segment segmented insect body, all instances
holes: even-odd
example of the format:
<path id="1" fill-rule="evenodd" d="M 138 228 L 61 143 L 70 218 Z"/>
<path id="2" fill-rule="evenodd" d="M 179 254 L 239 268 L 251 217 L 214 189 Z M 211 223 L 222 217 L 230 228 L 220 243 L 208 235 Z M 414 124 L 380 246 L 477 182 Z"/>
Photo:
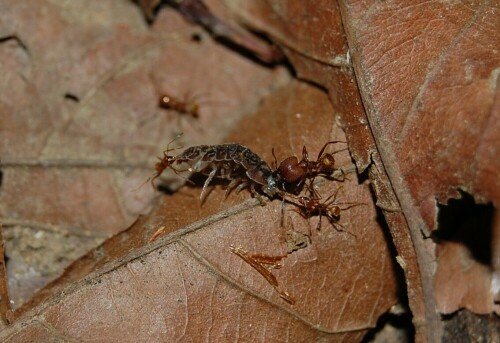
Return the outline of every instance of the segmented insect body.
<path id="1" fill-rule="evenodd" d="M 336 143 L 345 143 L 341 141 L 330 141 L 325 144 L 320 151 L 316 160 L 317 161 L 310 161 L 308 153 L 305 145 L 303 148 L 302 160 L 299 161 L 296 156 L 291 156 L 283 160 L 278 167 L 275 173 L 283 182 L 282 188 L 284 189 L 288 187 L 300 187 L 306 179 L 314 179 L 316 176 L 321 174 L 326 175 L 331 175 L 336 170 L 334 166 L 335 162 L 335 159 L 332 153 L 324 153 L 324 151 L 328 145 Z"/>
<path id="2" fill-rule="evenodd" d="M 252 193 L 258 196 L 254 186 L 259 185 L 264 193 L 271 198 L 281 192 L 277 185 L 280 184 L 279 176 L 275 175 L 267 163 L 248 148 L 238 143 L 232 143 L 228 144 L 192 146 L 177 156 L 172 156 L 168 155 L 168 148 L 164 155 L 156 165 L 157 177 L 167 168 L 171 168 L 174 172 L 178 173 L 186 171 L 193 172 L 198 172 L 207 175 L 200 198 L 204 200 L 209 185 L 213 178 L 218 178 L 230 180 L 227 190 L 228 193 L 237 186 L 238 191 L 249 186 Z"/>
<path id="3" fill-rule="evenodd" d="M 166 109 L 171 109 L 181 113 L 184 113 L 190 115 L 195 118 L 199 118 L 199 104 L 193 101 L 184 101 L 167 94 L 163 94 L 165 95 L 160 96 L 159 102 L 159 106 Z"/>

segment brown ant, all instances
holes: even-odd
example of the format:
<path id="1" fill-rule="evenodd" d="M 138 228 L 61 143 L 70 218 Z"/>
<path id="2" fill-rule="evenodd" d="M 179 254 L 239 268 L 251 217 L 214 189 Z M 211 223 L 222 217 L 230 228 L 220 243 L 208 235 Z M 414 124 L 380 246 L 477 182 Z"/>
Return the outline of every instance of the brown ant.
<path id="1" fill-rule="evenodd" d="M 351 203 L 347 202 L 341 203 L 335 202 L 339 191 L 342 187 L 337 188 L 337 190 L 324 201 L 322 202 L 319 194 L 309 184 L 308 188 L 310 192 L 310 196 L 302 196 L 297 198 L 298 203 L 287 199 L 287 201 L 298 207 L 298 213 L 305 218 L 310 218 L 316 215 L 320 217 L 316 229 L 320 231 L 322 223 L 322 218 L 326 217 L 328 220 L 337 231 L 344 231 L 354 236 L 355 236 L 348 231 L 340 224 L 337 222 L 340 220 L 341 212 L 356 206 L 365 205 L 364 203 Z M 343 208 L 339 205 L 348 205 Z"/>
<path id="2" fill-rule="evenodd" d="M 156 157 L 160 161 L 155 164 L 155 168 L 156 172 L 153 176 L 149 177 L 143 184 L 144 184 L 150 181 L 154 189 L 154 185 L 153 181 L 160 176 L 165 169 L 170 168 L 177 174 L 180 172 L 171 165 L 177 160 L 175 156 L 168 155 L 169 152 L 174 150 L 181 149 L 181 147 L 175 148 L 170 149 L 170 144 L 179 139 L 182 134 L 182 132 L 175 137 L 167 144 L 167 148 L 163 152 L 163 157 Z"/>
<path id="3" fill-rule="evenodd" d="M 169 110 L 175 111 L 181 114 L 186 114 L 194 118 L 199 118 L 199 114 L 200 106 L 198 102 L 194 98 L 187 95 L 183 99 L 178 97 L 173 96 L 168 93 L 159 91 L 161 88 L 154 74 L 150 72 L 149 76 L 156 92 L 159 96 L 158 101 L 158 107 Z"/>
<path id="4" fill-rule="evenodd" d="M 338 143 L 347 143 L 342 141 L 330 141 L 325 144 L 320 151 L 316 160 L 311 162 L 305 145 L 303 148 L 302 158 L 300 162 L 296 156 L 289 156 L 280 163 L 275 172 L 280 178 L 282 182 L 283 191 L 287 185 L 291 185 L 296 188 L 300 187 L 307 179 L 313 180 L 316 176 L 321 174 L 329 176 L 337 169 L 334 168 L 335 160 L 333 153 L 324 153 L 324 151 L 328 145 Z M 273 151 L 273 156 L 276 158 Z M 343 173 L 341 169 L 339 170 Z"/>
<path id="5" fill-rule="evenodd" d="M 197 102 L 189 100 L 183 101 L 180 99 L 172 96 L 168 94 L 162 94 L 159 99 L 159 107 L 176 111 L 180 113 L 188 114 L 194 118 L 199 118 L 199 105 Z"/>

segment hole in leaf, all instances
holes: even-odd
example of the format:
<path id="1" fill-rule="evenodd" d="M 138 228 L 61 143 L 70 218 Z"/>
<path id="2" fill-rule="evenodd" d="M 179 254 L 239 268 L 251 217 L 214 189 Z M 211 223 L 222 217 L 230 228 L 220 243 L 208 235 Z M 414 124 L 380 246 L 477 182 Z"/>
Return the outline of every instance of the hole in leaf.
<path id="1" fill-rule="evenodd" d="M 401 306 L 394 306 L 395 311 L 389 311 L 380 316 L 375 327 L 367 333 L 361 342 L 363 343 L 374 342 L 406 342 L 408 343 L 413 342 L 415 331 L 412 322 L 411 312 L 403 310 Z"/>
<path id="2" fill-rule="evenodd" d="M 407 291 L 407 287 L 404 273 L 400 265 L 393 258 L 393 268 L 396 275 L 398 283 L 397 290 L 399 304 L 380 316 L 377 321 L 377 325 L 365 335 L 362 342 L 383 342 L 388 341 L 392 338 L 396 342 L 413 342 L 413 338 L 415 334 L 415 329 L 412 322 L 412 315 L 409 309 L 409 303 Z M 381 227 L 391 255 L 395 256 L 399 255 L 393 242 L 388 224 L 381 209 L 377 207 L 377 220 Z M 377 201 L 375 194 L 372 189 L 372 195 L 373 201 Z"/>
<path id="3" fill-rule="evenodd" d="M 491 247 L 493 218 L 495 210 L 492 204 L 476 204 L 472 196 L 465 192 L 460 191 L 461 199 L 450 199 L 447 205 L 439 205 L 439 210 L 438 221 L 439 225 L 438 230 L 432 233 L 432 238 L 438 241 L 449 241 L 461 243 L 468 248 L 473 258 L 482 264 L 490 266 L 492 257 Z"/>
<path id="4" fill-rule="evenodd" d="M 194 33 L 192 34 L 191 35 L 191 41 L 195 42 L 196 43 L 201 43 L 203 39 L 202 35 L 199 33 Z"/>
<path id="5" fill-rule="evenodd" d="M 500 322 L 495 314 L 487 315 L 481 315 L 470 312 L 466 310 L 461 310 L 452 314 L 442 316 L 444 325 L 444 329 L 442 342 L 498 342 L 495 339 L 500 331 Z"/>
<path id="6" fill-rule="evenodd" d="M 75 102 L 79 102 L 80 100 L 81 99 L 77 96 L 73 94 L 69 93 L 65 93 L 64 98 L 68 100 L 74 101 Z"/>

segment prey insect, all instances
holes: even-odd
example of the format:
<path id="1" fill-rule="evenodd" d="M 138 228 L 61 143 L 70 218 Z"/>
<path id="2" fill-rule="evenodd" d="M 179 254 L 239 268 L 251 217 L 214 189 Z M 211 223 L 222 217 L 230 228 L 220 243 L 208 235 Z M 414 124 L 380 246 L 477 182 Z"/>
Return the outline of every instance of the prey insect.
<path id="1" fill-rule="evenodd" d="M 281 264 L 278 263 L 288 255 L 272 256 L 257 254 L 252 255 L 240 247 L 229 246 L 231 251 L 242 259 L 262 275 L 273 287 L 282 299 L 293 305 L 295 304 L 295 299 L 291 297 L 289 293 L 285 291 L 280 289 L 278 281 L 276 277 L 271 271 L 273 269 L 277 269 L 281 268 Z"/>
<path id="2" fill-rule="evenodd" d="M 169 152 L 173 150 L 169 148 L 170 142 L 159 161 L 155 166 L 156 172 L 151 181 L 159 177 L 166 168 L 172 169 L 177 174 L 184 172 L 201 173 L 207 176 L 200 197 L 204 202 L 210 183 L 214 178 L 225 179 L 230 181 L 226 191 L 226 197 L 235 187 L 238 192 L 244 188 L 249 187 L 251 192 L 262 202 L 262 200 L 256 189 L 258 187 L 270 198 L 283 194 L 278 186 L 281 182 L 279 179 L 279 175 L 275 175 L 267 163 L 245 146 L 237 143 L 233 143 L 216 145 L 203 145 L 190 147 L 180 154 L 175 156 L 169 155 Z"/>
<path id="3" fill-rule="evenodd" d="M 309 160 L 309 155 L 305 146 L 303 147 L 302 158 L 300 162 L 296 156 L 291 156 L 285 159 L 280 163 L 275 172 L 283 182 L 282 188 L 300 188 L 307 179 L 313 180 L 316 176 L 321 175 L 330 176 L 334 171 L 338 170 L 343 171 L 334 167 L 335 163 L 335 159 L 332 153 L 324 152 L 327 146 L 336 143 L 346 143 L 342 141 L 330 141 L 324 145 L 318 154 L 316 161 Z"/>

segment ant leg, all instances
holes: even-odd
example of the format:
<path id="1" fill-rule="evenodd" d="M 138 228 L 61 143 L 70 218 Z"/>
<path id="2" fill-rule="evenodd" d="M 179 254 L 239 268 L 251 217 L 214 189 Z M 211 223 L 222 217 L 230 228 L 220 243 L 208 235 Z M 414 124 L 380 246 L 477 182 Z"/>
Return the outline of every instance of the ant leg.
<path id="1" fill-rule="evenodd" d="M 328 206 L 334 203 L 340 190 L 344 187 L 343 186 L 339 186 L 335 191 L 333 194 L 332 194 L 325 200 L 324 205 L 327 206 Z"/>
<path id="2" fill-rule="evenodd" d="M 347 176 L 347 175 L 342 168 L 337 168 L 339 169 L 335 169 L 331 176 L 333 180 L 343 182 L 350 179 Z M 340 174 L 340 175 L 337 174 L 341 173 Z M 338 175 L 333 175 L 336 174 Z"/>
<path id="3" fill-rule="evenodd" d="M 276 154 L 275 156 L 274 146 L 272 149 L 272 153 L 274 160 L 273 169 L 276 170 L 278 166 Z"/>
<path id="4" fill-rule="evenodd" d="M 330 221 L 335 230 L 339 232 L 344 232 L 356 238 L 357 236 L 349 231 L 342 225 L 336 221 L 335 222 L 332 218 Z M 340 229 L 338 228 L 339 226 L 340 228 Z"/>
<path id="5" fill-rule="evenodd" d="M 328 145 L 338 143 L 343 143 L 347 144 L 347 142 L 343 141 L 339 141 L 335 140 L 337 141 L 330 141 L 326 143 L 325 144 L 320 151 L 318 155 L 317 160 L 319 160 L 324 151 Z"/>
<path id="6" fill-rule="evenodd" d="M 281 208 L 281 213 L 280 226 L 283 227 L 284 227 L 285 208 L 285 196 L 282 197 Z"/>
<path id="7" fill-rule="evenodd" d="M 317 232 L 318 231 L 321 231 L 322 222 L 322 218 L 323 216 L 321 212 L 320 211 L 318 223 L 316 227 Z"/>
<path id="8" fill-rule="evenodd" d="M 303 161 L 304 161 L 308 162 L 309 160 L 308 154 L 305 144 L 303 147 Z"/>

